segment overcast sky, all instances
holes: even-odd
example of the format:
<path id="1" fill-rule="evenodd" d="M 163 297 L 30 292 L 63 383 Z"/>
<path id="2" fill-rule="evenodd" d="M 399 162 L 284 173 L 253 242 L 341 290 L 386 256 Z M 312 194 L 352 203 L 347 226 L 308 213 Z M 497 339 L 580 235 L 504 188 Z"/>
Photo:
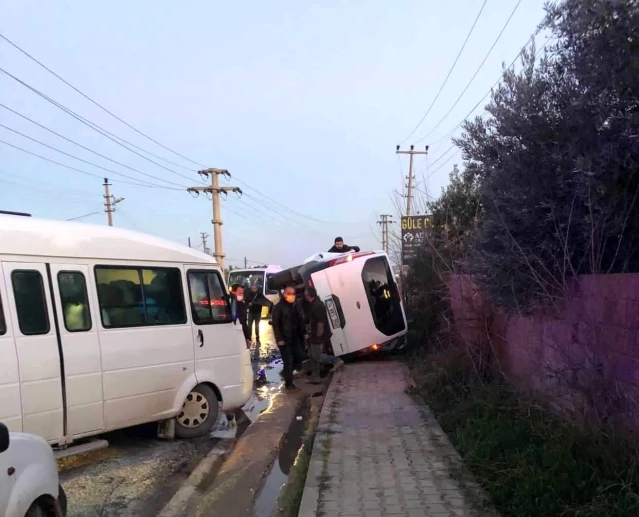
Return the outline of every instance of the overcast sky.
<path id="1" fill-rule="evenodd" d="M 0 143 L 0 209 L 24 211 L 40 217 L 67 219 L 98 212 L 80 220 L 104 225 L 102 177 L 109 177 L 114 195 L 126 198 L 116 206 L 115 225 L 199 245 L 201 231 L 211 234 L 211 202 L 203 196 L 196 199 L 182 189 L 198 183 L 197 169 L 203 166 L 228 169 L 245 196 L 230 195 L 223 203 L 224 245 L 230 264 L 239 265 L 245 255 L 252 262 L 291 265 L 318 251 L 327 250 L 336 234 L 363 248 L 379 248 L 377 215 L 396 212 L 391 199 L 392 191 L 402 189 L 400 165 L 406 174 L 407 156 L 400 162 L 395 154 L 395 144 L 431 145 L 429 159 L 415 158 L 419 188 L 437 196 L 446 183 L 453 164 L 462 162 L 454 150 L 429 167 L 451 145 L 448 136 L 499 78 L 503 61 L 510 64 L 543 17 L 543 0 L 522 0 L 506 30 L 465 94 L 443 120 L 490 49 L 517 2 L 513 0 L 489 0 L 449 81 L 419 129 L 405 141 L 433 101 L 479 11 L 484 0 L 427 1 L 329 0 L 314 3 L 285 0 L 235 2 L 149 0 L 96 2 L 80 1 L 4 0 L 0 4 L 0 32 L 87 95 L 150 137 L 192 161 L 182 158 L 153 143 L 105 113 L 8 44 L 0 39 L 0 67 L 93 123 L 142 149 L 149 162 L 100 134 L 0 72 L 0 103 L 104 156 L 130 167 L 123 167 L 60 138 L 0 106 L 0 123 L 77 157 L 138 180 L 177 190 L 130 185 L 129 179 L 76 160 L 1 127 L 1 140 L 96 176 L 75 172 Z"/>

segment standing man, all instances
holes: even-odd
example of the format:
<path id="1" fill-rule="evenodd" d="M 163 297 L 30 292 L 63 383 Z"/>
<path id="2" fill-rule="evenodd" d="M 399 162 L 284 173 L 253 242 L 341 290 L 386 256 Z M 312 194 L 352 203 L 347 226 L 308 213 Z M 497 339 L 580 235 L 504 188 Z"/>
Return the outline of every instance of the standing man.
<path id="1" fill-rule="evenodd" d="M 240 284 L 233 284 L 231 288 L 231 306 L 233 321 L 239 321 L 242 327 L 242 330 L 247 343 L 247 348 L 250 348 L 250 332 L 247 323 L 247 307 L 244 298 L 244 287 Z"/>
<path id="2" fill-rule="evenodd" d="M 272 324 L 276 342 L 281 354 L 283 365 L 282 375 L 285 382 L 285 388 L 289 391 L 300 391 L 293 383 L 295 370 L 301 370 L 302 357 L 299 337 L 303 323 L 300 318 L 300 314 L 295 304 L 296 299 L 294 287 L 287 286 L 284 291 L 284 297 L 274 306 L 272 317 Z"/>
<path id="3" fill-rule="evenodd" d="M 257 283 L 250 286 L 250 290 L 246 297 L 246 301 L 248 308 L 248 326 L 249 340 L 252 340 L 253 328 L 255 328 L 255 341 L 258 346 L 260 345 L 259 327 L 261 319 L 263 304 L 259 302 L 262 302 L 266 300 L 259 292 Z"/>
<path id="4" fill-rule="evenodd" d="M 317 384 L 321 382 L 321 364 L 332 364 L 331 372 L 335 372 L 344 366 L 344 362 L 340 359 L 334 356 L 326 354 L 327 343 L 329 345 L 332 332 L 328 319 L 325 304 L 319 299 L 315 288 L 311 287 L 307 287 L 305 291 L 305 296 L 309 306 L 308 312 L 309 320 L 309 332 L 308 336 L 309 350 L 309 354 L 311 358 L 312 372 L 310 383 Z"/>
<path id="5" fill-rule="evenodd" d="M 336 237 L 334 241 L 334 245 L 327 251 L 330 253 L 344 253 L 352 251 L 355 252 L 360 252 L 360 248 L 357 246 L 351 246 L 344 244 L 343 237 Z"/>

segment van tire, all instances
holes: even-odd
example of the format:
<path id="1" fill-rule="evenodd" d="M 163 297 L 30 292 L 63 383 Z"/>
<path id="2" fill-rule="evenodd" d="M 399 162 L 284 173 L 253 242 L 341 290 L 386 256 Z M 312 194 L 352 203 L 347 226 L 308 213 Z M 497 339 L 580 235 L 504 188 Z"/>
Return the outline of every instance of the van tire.
<path id="1" fill-rule="evenodd" d="M 48 517 L 47 512 L 39 501 L 35 501 L 29 508 L 26 513 L 25 517 Z"/>
<path id="2" fill-rule="evenodd" d="M 67 513 L 67 497 L 65 492 L 62 486 L 60 485 L 59 484 L 59 488 L 58 499 L 57 500 L 60 511 L 60 513 L 62 517 L 66 517 Z"/>
<path id="3" fill-rule="evenodd" d="M 219 400 L 213 389 L 209 385 L 201 384 L 196 386 L 192 389 L 184 403 L 182 410 L 176 418 L 175 435 L 180 438 L 194 438 L 204 436 L 210 432 L 217 420 L 219 413 Z M 199 408 L 202 412 L 200 413 L 201 421 L 195 414 Z"/>

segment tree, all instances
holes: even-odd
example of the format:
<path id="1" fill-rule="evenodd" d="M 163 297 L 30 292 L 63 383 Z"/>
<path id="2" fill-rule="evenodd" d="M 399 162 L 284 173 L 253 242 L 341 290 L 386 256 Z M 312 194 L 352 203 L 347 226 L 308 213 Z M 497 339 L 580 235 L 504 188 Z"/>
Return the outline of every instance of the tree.
<path id="1" fill-rule="evenodd" d="M 470 256 L 466 263 L 490 298 L 501 305 L 520 308 L 531 305 L 536 300 L 560 295 L 568 277 L 582 273 L 639 271 L 639 211 L 636 204 L 639 187 L 639 7 L 638 0 L 566 0 L 559 5 L 547 7 L 548 14 L 544 24 L 558 40 L 537 63 L 533 49 L 522 53 L 523 70 L 519 73 L 505 72 L 502 84 L 493 92 L 486 121 L 479 118 L 464 124 L 465 133 L 454 141 L 462 148 L 467 174 L 478 189 L 482 211 L 480 222 L 473 236 Z"/>

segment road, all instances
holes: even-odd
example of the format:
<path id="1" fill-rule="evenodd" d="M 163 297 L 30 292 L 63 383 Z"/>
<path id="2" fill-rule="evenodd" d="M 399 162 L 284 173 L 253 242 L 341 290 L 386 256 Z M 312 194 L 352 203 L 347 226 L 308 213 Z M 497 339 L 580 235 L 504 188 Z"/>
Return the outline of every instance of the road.
<path id="1" fill-rule="evenodd" d="M 263 343 L 260 350 L 253 350 L 253 356 L 259 368 L 264 368 L 268 382 L 256 390 L 249 402 L 237 413 L 238 429 L 229 430 L 219 426 L 207 437 L 191 440 L 161 440 L 156 438 L 156 425 L 152 424 L 113 432 L 103 436 L 111 443 L 109 448 L 91 453 L 59 460 L 60 478 L 69 500 L 69 517 L 155 517 L 174 495 L 201 460 L 214 450 L 220 455 L 220 467 L 224 456 L 239 435 L 269 407 L 273 394 L 279 391 L 279 372 L 277 362 L 268 367 L 273 360 L 274 343 L 271 328 L 264 320 L 260 327 Z M 220 423 L 224 423 L 226 418 L 222 415 Z"/>

